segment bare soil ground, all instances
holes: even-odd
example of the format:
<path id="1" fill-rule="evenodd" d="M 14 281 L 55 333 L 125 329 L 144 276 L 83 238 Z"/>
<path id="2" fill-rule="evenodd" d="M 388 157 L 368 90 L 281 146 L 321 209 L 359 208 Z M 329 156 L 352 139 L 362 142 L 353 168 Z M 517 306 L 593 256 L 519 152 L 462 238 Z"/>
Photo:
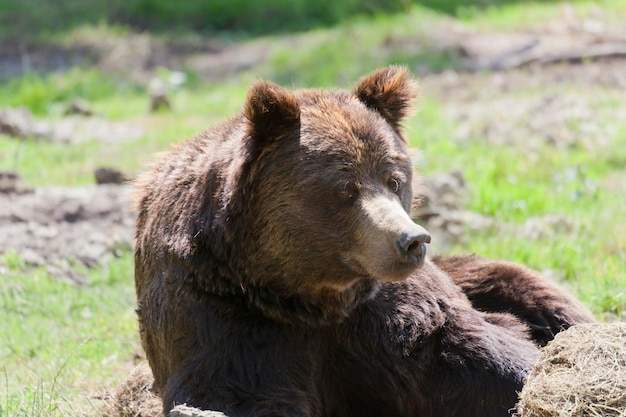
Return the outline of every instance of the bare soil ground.
<path id="1" fill-rule="evenodd" d="M 109 184 L 84 187 L 46 187 L 20 192 L 0 193 L 0 226 L 2 233 L 0 240 L 0 253 L 14 250 L 29 267 L 45 266 L 51 274 L 81 284 L 84 280 L 81 270 L 103 264 L 121 250 L 132 246 L 134 230 L 134 215 L 130 209 L 128 200 L 130 192 L 129 186 Z"/>

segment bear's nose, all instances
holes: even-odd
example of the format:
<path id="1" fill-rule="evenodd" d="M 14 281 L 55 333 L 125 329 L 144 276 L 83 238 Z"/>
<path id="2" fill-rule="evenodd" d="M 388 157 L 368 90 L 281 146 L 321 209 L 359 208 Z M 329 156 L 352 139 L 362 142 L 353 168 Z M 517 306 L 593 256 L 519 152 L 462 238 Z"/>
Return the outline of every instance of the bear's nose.
<path id="1" fill-rule="evenodd" d="M 409 233 L 404 233 L 400 238 L 398 242 L 398 248 L 402 255 L 409 256 L 413 258 L 424 258 L 426 250 L 425 243 L 430 243 L 431 237 L 429 233 L 424 229 L 418 226 L 416 231 Z"/>

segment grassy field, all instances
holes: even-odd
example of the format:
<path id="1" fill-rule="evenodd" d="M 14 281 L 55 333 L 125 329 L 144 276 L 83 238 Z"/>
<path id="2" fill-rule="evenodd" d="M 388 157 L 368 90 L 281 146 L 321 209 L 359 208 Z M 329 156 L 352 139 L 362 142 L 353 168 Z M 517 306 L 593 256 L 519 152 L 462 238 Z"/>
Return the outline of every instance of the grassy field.
<path id="1" fill-rule="evenodd" d="M 75 97 L 90 99 L 96 111 L 110 119 L 137 123 L 146 134 L 138 140 L 112 144 L 90 142 L 70 147 L 0 136 L 0 169 L 17 169 L 29 186 L 93 184 L 93 168 L 113 164 L 126 172 L 136 173 L 158 152 L 210 125 L 225 119 L 241 108 L 249 82 L 261 77 L 294 87 L 351 87 L 359 77 L 384 64 L 403 63 L 422 75 L 458 66 L 458 57 L 436 41 L 452 24 L 480 30 L 501 30 L 538 25 L 559 15 L 559 4 L 517 2 L 481 9 L 456 7 L 460 2 L 432 2 L 443 7 L 413 6 L 406 14 L 361 16 L 339 25 L 290 35 L 269 35 L 259 39 L 269 51 L 269 59 L 229 79 L 203 80 L 196 74 L 189 74 L 190 82 L 172 94 L 173 111 L 149 114 L 144 84 L 95 68 L 77 68 L 68 72 L 28 75 L 0 83 L 0 106 L 27 106 L 37 117 L 53 119 L 61 117 L 63 104 Z M 449 249 L 452 253 L 467 252 L 520 262 L 540 270 L 548 270 L 586 303 L 600 319 L 626 317 L 626 208 L 623 197 L 626 189 L 626 128 L 610 110 L 624 108 L 623 92 L 602 88 L 592 110 L 602 124 L 618 126 L 606 136 L 606 144 L 590 150 L 581 145 L 557 148 L 546 143 L 531 151 L 522 144 L 495 144 L 476 134 L 463 141 L 454 139 L 457 128 L 446 107 L 455 98 L 429 93 L 427 80 L 417 114 L 406 123 L 410 144 L 420 150 L 422 157 L 417 170 L 425 174 L 461 169 L 472 191 L 467 208 L 495 218 L 500 228 L 471 235 L 468 240 Z M 88 285 L 66 283 L 48 275 L 44 270 L 27 268 L 17 252 L 3 254 L 0 273 L 0 416 L 64 416 L 97 415 L 99 393 L 112 388 L 123 379 L 141 351 L 136 327 L 132 256 L 129 251 L 105 266 L 88 272 Z M 521 240 L 515 228 L 533 217 L 559 214 L 570 220 L 574 229 L 556 232 L 540 240 Z M 596 2 L 577 1 L 573 6 L 581 16 L 591 16 L 599 6 L 615 20 L 626 18 L 626 0 Z M 553 94 L 595 95 L 597 91 L 572 83 L 555 89 Z M 553 87 L 546 87 L 510 90 L 519 100 L 540 97 Z M 123 39 L 127 30 L 98 24 L 88 30 Z M 400 50 L 387 47 L 390 40 L 414 40 L 414 47 Z M 481 90 L 491 85 L 489 73 L 467 84 Z M 54 36 L 61 44 L 76 35 L 60 31 Z M 583 126 L 571 127 L 583 135 Z"/>

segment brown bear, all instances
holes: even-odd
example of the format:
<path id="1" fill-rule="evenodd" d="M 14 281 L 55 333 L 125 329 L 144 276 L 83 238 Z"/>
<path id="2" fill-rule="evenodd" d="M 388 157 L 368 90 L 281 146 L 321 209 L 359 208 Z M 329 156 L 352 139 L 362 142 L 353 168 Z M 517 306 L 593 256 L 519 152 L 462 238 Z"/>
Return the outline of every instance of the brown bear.
<path id="1" fill-rule="evenodd" d="M 576 323 L 594 320 L 586 309 L 556 286 L 524 267 L 469 257 L 427 259 L 424 255 L 431 236 L 409 218 L 413 170 L 401 124 L 417 95 L 415 82 L 403 68 L 391 66 L 364 77 L 352 92 L 317 90 L 290 91 L 262 80 L 251 87 L 242 113 L 217 127 L 208 129 L 170 152 L 138 180 L 135 273 L 141 339 L 155 378 L 154 390 L 162 397 L 164 414 L 177 404 L 224 412 L 231 417 L 246 416 L 339 417 L 388 416 L 437 417 L 508 416 L 540 346 L 560 330 Z"/>

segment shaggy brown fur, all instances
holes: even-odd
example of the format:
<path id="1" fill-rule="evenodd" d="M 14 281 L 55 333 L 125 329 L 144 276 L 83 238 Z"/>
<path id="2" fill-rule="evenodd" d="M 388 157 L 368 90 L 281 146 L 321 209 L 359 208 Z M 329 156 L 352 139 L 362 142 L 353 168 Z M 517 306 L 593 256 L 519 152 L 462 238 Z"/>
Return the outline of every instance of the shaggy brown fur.
<path id="1" fill-rule="evenodd" d="M 209 129 L 169 153 L 138 181 L 138 209 L 135 274 L 141 337 L 166 412 L 178 403 L 223 412 L 230 416 L 422 416 L 508 416 L 538 351 L 525 327 L 540 315 L 554 333 L 584 315 L 560 314 L 563 308 L 578 311 L 578 303 L 561 302 L 559 291 L 549 284 L 528 290 L 524 297 L 532 301 L 533 293 L 560 301 L 527 318 L 527 305 L 508 314 L 506 308 L 475 308 L 449 276 L 424 256 L 429 234 L 410 220 L 412 166 L 400 125 L 417 94 L 414 82 L 403 68 L 389 67 L 364 78 L 353 92 L 314 90 L 289 91 L 265 81 L 252 85 L 242 114 L 215 128 Z M 479 269 L 473 276 L 477 284 L 490 275 Z M 526 275 L 521 274 L 519 287 L 525 287 Z M 488 295 L 500 297 L 498 288 Z"/>

